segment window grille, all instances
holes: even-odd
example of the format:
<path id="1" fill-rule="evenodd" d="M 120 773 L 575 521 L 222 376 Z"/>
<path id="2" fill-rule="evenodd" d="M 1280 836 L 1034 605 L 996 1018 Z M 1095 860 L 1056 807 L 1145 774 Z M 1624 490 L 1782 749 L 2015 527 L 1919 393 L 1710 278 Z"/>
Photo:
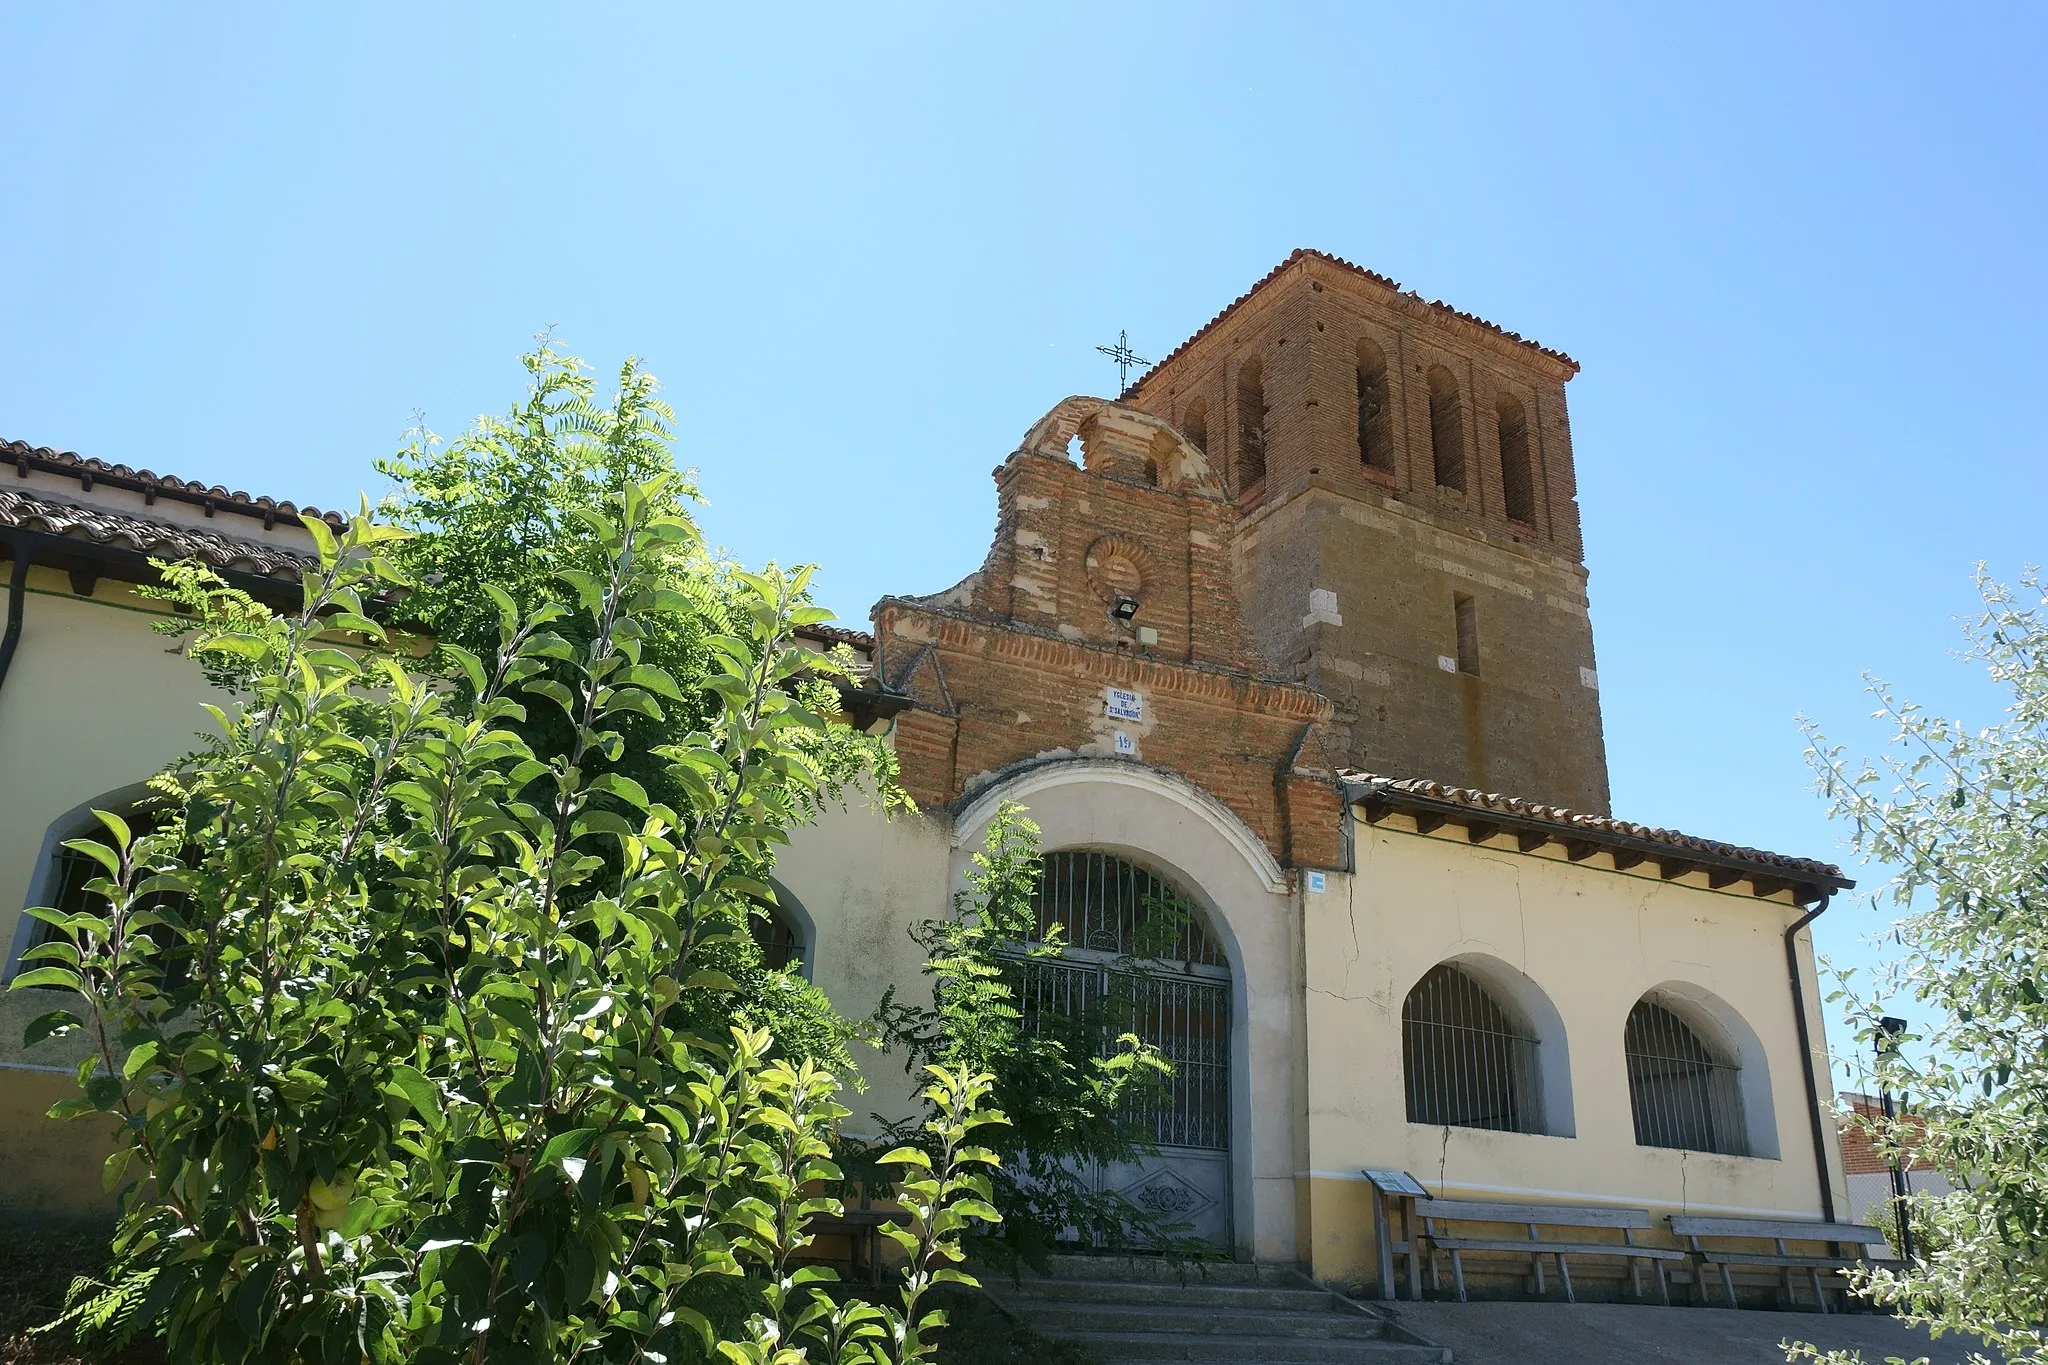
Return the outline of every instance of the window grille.
<path id="1" fill-rule="evenodd" d="M 98 893 L 87 889 L 89 881 L 108 875 L 100 862 L 79 850 L 60 846 L 51 857 L 46 899 L 42 903 L 65 914 L 88 912 L 103 916 L 112 909 L 106 899 Z M 174 916 L 181 914 L 188 900 L 181 892 L 157 891 L 138 899 L 136 909 Z M 158 959 L 165 972 L 165 984 L 183 982 L 190 963 L 181 956 Z M 60 931 L 45 921 L 35 920 L 27 947 L 33 947 L 60 937 Z M 153 821 L 142 814 L 131 812 L 127 817 L 137 838 L 150 831 Z M 147 931 L 167 951 L 174 942 L 174 935 L 165 927 Z M 105 831 L 96 825 L 73 837 L 100 838 Z"/>
<path id="2" fill-rule="evenodd" d="M 1142 1102 L 1156 1142 L 1163 1147 L 1229 1150 L 1231 991 L 1227 961 L 1189 900 L 1158 874 L 1100 851 L 1045 854 L 1035 897 L 1040 941 L 1058 925 L 1063 950 L 1058 958 L 1017 961 L 1019 1003 L 1028 1029 L 1056 1033 L 1077 1053 L 1107 1058 L 1118 1051 L 1118 1038 L 1128 1031 L 1159 1049 L 1175 1070 L 1163 1089 Z"/>
<path id="3" fill-rule="evenodd" d="M 1739 1083 L 1739 1068 L 1719 1058 L 1690 1026 L 1669 1009 L 1646 997 L 1633 1007 L 1625 1028 L 1625 1053 L 1637 1145 L 1736 1155 L 1749 1155 Z"/>
<path id="4" fill-rule="evenodd" d="M 1470 975 L 1451 964 L 1441 964 L 1428 973 L 1410 992 L 1403 1006 L 1404 1071 L 1409 1122 L 1520 1132 L 1542 1131 L 1533 1095 L 1537 1041 L 1514 1025 L 1496 1000 Z"/>
<path id="5" fill-rule="evenodd" d="M 801 935 L 787 918 L 777 908 L 757 905 L 749 917 L 749 927 L 752 938 L 761 951 L 764 964 L 772 970 L 792 969 L 803 975 L 805 945 Z"/>
<path id="6" fill-rule="evenodd" d="M 1224 969 L 1228 964 L 1185 896 L 1158 875 L 1115 856 L 1099 852 L 1081 851 L 1048 853 L 1043 859 L 1035 897 L 1041 940 L 1057 923 L 1065 948 Z"/>
<path id="7" fill-rule="evenodd" d="M 1143 1107 L 1159 1146 L 1228 1150 L 1230 1012 L 1228 981 L 1110 970 L 1099 964 L 1061 960 L 1038 960 L 1020 963 L 1022 1011 L 1033 1032 L 1057 1032 L 1073 1049 L 1103 1058 L 1116 1054 L 1119 1036 L 1129 1031 L 1158 1049 L 1175 1069 L 1162 1094 L 1150 1097 Z"/>

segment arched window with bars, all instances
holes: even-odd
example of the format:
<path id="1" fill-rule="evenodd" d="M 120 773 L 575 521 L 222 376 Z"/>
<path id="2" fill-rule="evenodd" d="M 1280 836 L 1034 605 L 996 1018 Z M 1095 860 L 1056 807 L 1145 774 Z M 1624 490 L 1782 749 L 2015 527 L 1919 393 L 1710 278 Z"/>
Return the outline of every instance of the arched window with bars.
<path id="1" fill-rule="evenodd" d="M 29 905 L 54 909 L 66 915 L 87 912 L 103 916 L 110 908 L 105 896 L 88 888 L 91 882 L 107 875 L 103 866 L 89 855 L 64 844 L 70 839 L 87 839 L 112 844 L 112 835 L 93 811 L 100 808 L 121 815 L 135 838 L 158 830 L 171 815 L 148 799 L 146 789 L 139 786 L 104 795 L 56 820 L 45 833 L 44 853 L 31 882 Z M 0 989 L 22 972 L 42 964 L 25 956 L 33 949 L 61 938 L 62 934 L 45 920 L 23 913 L 18 923 L 14 940 L 0 963 Z M 187 955 L 168 926 L 148 931 L 166 952 L 158 961 L 169 981 L 180 981 L 191 966 Z M 181 920 L 191 903 L 183 892 L 159 890 L 137 899 L 134 908 Z"/>
<path id="2" fill-rule="evenodd" d="M 1235 464 L 1235 491 L 1241 494 L 1262 484 L 1266 473 L 1266 402 L 1263 388 L 1262 365 L 1254 358 L 1244 362 L 1239 369 L 1237 383 L 1237 458 Z"/>
<path id="3" fill-rule="evenodd" d="M 1625 1024 L 1624 1048 L 1637 1145 L 1742 1156 L 1752 1154 L 1744 1110 L 1741 1068 L 1655 992 L 1636 1002 Z"/>
<path id="4" fill-rule="evenodd" d="M 775 971 L 791 971 L 800 976 L 808 977 L 808 940 L 798 920 L 782 903 L 774 906 L 757 905 L 748 920 L 751 937 L 761 952 L 764 965 Z"/>
<path id="5" fill-rule="evenodd" d="M 1431 449 L 1435 483 L 1441 488 L 1464 492 L 1466 488 L 1465 461 L 1459 384 L 1449 369 L 1439 364 L 1429 367 L 1426 377 L 1429 398 Z"/>
<path id="6" fill-rule="evenodd" d="M 1406 996 L 1402 1011 L 1404 1077 L 1408 1120 L 1414 1123 L 1529 1133 L 1545 1132 L 1538 1090 L 1538 1039 L 1476 977 L 1456 964 L 1442 962 L 1423 977 Z"/>

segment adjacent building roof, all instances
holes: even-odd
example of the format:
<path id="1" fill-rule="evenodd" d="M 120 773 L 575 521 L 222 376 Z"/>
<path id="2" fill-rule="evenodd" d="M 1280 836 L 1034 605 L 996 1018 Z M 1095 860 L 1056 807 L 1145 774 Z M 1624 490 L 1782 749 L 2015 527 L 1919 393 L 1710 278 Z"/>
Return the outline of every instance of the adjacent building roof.
<path id="1" fill-rule="evenodd" d="M 260 518 L 267 529 L 280 519 L 295 521 L 302 515 L 318 516 L 339 527 L 343 520 L 338 514 L 227 489 L 219 485 L 209 486 L 44 447 L 33 447 L 22 441 L 0 441 L 0 461 L 13 466 L 23 478 L 33 471 L 72 476 L 80 481 L 81 491 L 90 492 L 97 482 L 142 493 L 148 503 L 162 496 L 198 505 Z"/>
<path id="2" fill-rule="evenodd" d="M 845 644 L 858 651 L 872 653 L 875 645 L 875 638 L 871 633 L 824 624 L 798 627 L 794 632 L 797 636 L 830 646 Z"/>
<path id="3" fill-rule="evenodd" d="M 1129 393 L 1136 394 L 1147 382 L 1297 263 L 1307 260 L 1319 261 L 1374 283 L 1446 317 L 1457 319 L 1524 347 L 1565 366 L 1574 374 L 1580 369 L 1579 363 L 1563 351 L 1546 347 L 1476 315 L 1458 309 L 1440 300 L 1424 301 L 1416 291 L 1403 289 L 1399 282 L 1334 255 L 1313 249 L 1299 248 L 1130 385 Z"/>
<path id="4" fill-rule="evenodd" d="M 1801 905 L 1855 884 L 1835 865 L 1726 843 L 1604 816 L 1590 815 L 1500 794 L 1448 786 L 1424 779 L 1397 779 L 1358 771 L 1341 775 L 1348 798 L 1372 824 L 1397 811 L 1411 816 L 1426 833 L 1451 822 L 1462 826 L 1473 844 L 1501 834 L 1516 836 L 1524 852 L 1555 842 L 1563 846 L 1571 861 L 1580 861 L 1597 851 L 1607 851 L 1621 870 L 1652 861 L 1667 881 L 1693 871 L 1704 871 L 1715 889 L 1746 879 L 1760 896 L 1790 889 Z"/>
<path id="5" fill-rule="evenodd" d="M 166 560 L 196 559 L 218 570 L 297 582 L 311 558 L 271 544 L 135 516 L 96 506 L 51 497 L 47 492 L 0 486 L 0 528 L 49 536 Z"/>
<path id="6" fill-rule="evenodd" d="M 1843 1092 L 1838 1098 L 1862 1123 L 1852 1121 L 1838 1123 L 1845 1176 L 1886 1173 L 1891 1169 L 1890 1157 L 1878 1150 L 1872 1133 L 1865 1123 L 1881 1123 L 1883 1119 L 1882 1103 L 1878 1098 L 1856 1092 Z M 1903 1166 L 1909 1170 L 1922 1171 L 1934 1169 L 1933 1164 L 1920 1154 L 1916 1145 L 1904 1155 Z M 1918 1115 L 1906 1113 L 1901 1115 L 1909 1129 L 1924 1131 L 1924 1124 Z"/>

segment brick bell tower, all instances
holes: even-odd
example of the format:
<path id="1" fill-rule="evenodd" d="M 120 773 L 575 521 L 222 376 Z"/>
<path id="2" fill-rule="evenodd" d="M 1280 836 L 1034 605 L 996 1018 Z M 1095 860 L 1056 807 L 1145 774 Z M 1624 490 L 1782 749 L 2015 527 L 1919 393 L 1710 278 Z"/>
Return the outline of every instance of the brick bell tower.
<path id="1" fill-rule="evenodd" d="M 1233 570 L 1254 644 L 1276 670 L 1338 702 L 1333 745 L 1354 768 L 1486 789 L 1598 814 L 1609 812 L 1609 789 L 1564 387 L 1577 362 L 1335 257 L 1299 250 L 1138 381 L 1124 401 L 1173 423 L 1218 471 L 1239 513 L 1232 543 Z"/>

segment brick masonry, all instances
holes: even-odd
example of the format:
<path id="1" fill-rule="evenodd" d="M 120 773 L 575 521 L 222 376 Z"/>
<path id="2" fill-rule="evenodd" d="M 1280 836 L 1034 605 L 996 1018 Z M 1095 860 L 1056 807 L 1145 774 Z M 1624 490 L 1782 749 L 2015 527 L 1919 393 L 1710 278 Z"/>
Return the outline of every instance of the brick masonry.
<path id="1" fill-rule="evenodd" d="M 996 472 L 998 531 L 983 568 L 947 592 L 919 598 L 888 597 L 875 607 L 876 664 L 885 681 L 917 702 L 897 720 L 896 745 L 906 787 L 923 805 L 947 805 L 1032 762 L 1074 756 L 1122 758 L 1175 772 L 1227 804 L 1286 866 L 1338 867 L 1342 804 L 1331 743 L 1332 701 L 1306 686 L 1271 675 L 1242 617 L 1232 557 L 1239 513 L 1202 455 L 1157 418 L 1101 399 L 1069 399 L 1046 417 Z M 1112 614 L 1119 596 L 1138 604 L 1128 623 Z M 1066 451 L 1075 435 L 1084 446 L 1081 466 Z"/>
<path id="2" fill-rule="evenodd" d="M 1208 453 L 1238 508 L 1230 562 L 1254 645 L 1266 668 L 1330 696 L 1337 706 L 1331 738 L 1344 764 L 1390 775 L 1423 777 L 1606 814 L 1609 795 L 1564 386 L 1576 363 L 1327 256 L 1299 252 L 1138 383 L 1128 403 L 1204 433 Z M 1428 371 L 1440 365 L 1456 380 L 1465 491 L 1438 487 L 1433 459 Z M 1527 420 L 1533 520 L 1509 518 L 1495 405 L 1503 394 L 1518 400 Z M 1371 340 L 1385 360 L 1386 412 L 1381 425 L 1391 469 L 1368 466 L 1359 443 L 1359 342 Z M 1239 377 L 1255 358 L 1263 380 L 1264 479 L 1246 484 Z M 1470 598 L 1477 656 L 1459 669 L 1458 598 Z"/>

